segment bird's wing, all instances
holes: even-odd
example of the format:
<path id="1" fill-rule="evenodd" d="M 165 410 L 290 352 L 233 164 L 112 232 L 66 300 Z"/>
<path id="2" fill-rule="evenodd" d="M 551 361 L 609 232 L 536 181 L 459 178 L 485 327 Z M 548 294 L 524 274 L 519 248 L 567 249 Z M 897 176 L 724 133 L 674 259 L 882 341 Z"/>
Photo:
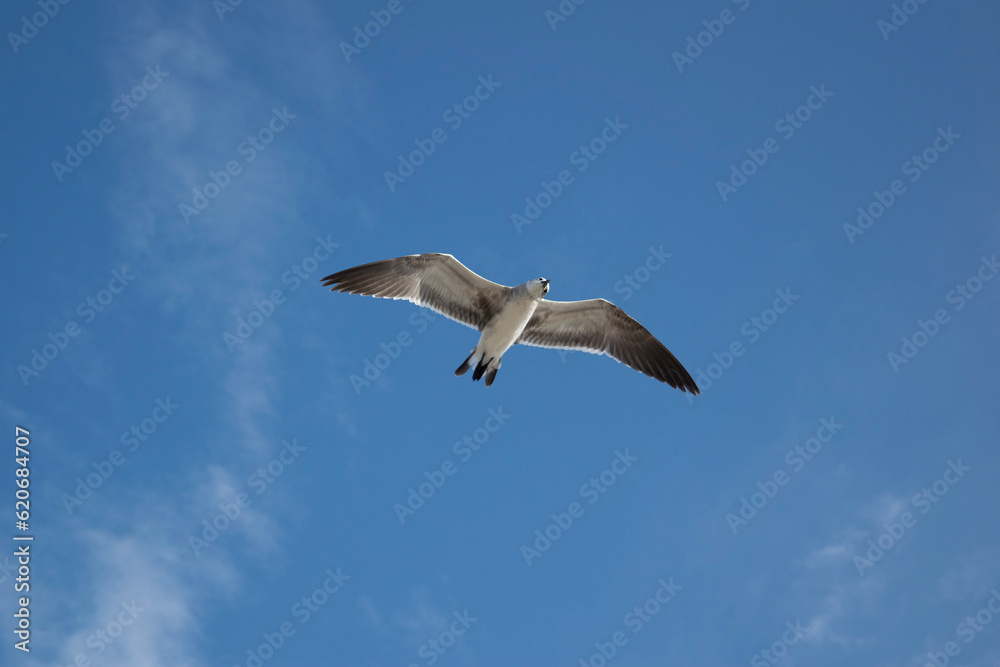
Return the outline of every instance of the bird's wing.
<path id="1" fill-rule="evenodd" d="M 565 302 L 541 300 L 517 342 L 525 345 L 586 351 L 597 354 L 605 354 L 647 375 L 678 389 L 696 394 L 701 393 L 691 376 L 667 348 L 641 325 L 618 307 L 604 299 Z"/>
<path id="2" fill-rule="evenodd" d="M 421 306 L 429 308 L 449 318 L 481 331 L 505 303 L 512 288 L 491 282 L 474 273 L 449 254 L 429 253 L 378 261 L 337 272 L 322 279 L 322 284 L 340 292 L 392 299 L 404 299 Z"/>

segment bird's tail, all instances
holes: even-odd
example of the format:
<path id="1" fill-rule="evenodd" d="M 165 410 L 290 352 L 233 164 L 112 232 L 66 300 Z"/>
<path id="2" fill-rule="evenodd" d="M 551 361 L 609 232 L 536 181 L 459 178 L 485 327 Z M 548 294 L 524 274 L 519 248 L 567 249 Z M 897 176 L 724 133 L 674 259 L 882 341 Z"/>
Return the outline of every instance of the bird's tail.
<path id="1" fill-rule="evenodd" d="M 491 365 L 495 358 L 485 359 L 481 353 L 477 358 L 478 348 L 475 348 L 462 364 L 456 370 L 454 375 L 459 376 L 464 375 L 474 364 L 473 380 L 478 381 L 485 376 L 485 386 L 491 386 L 499 368 L 499 362 L 495 367 Z"/>
<path id="2" fill-rule="evenodd" d="M 473 373 L 473 380 L 476 381 L 480 380 L 487 369 L 489 363 L 490 362 L 482 358 L 480 358 L 475 369 Z"/>
<path id="3" fill-rule="evenodd" d="M 480 359 L 473 374 L 473 380 L 477 381 L 482 378 L 484 374 L 493 360 L 492 356 L 489 360 Z M 496 373 L 496 369 L 490 369 L 490 372 L 487 376 L 487 380 L 486 382 L 487 386 L 491 385 Z"/>
<path id="4" fill-rule="evenodd" d="M 472 362 L 474 356 L 476 352 L 476 349 L 473 350 L 464 362 L 456 369 L 455 374 L 456 376 L 460 376 L 466 373 L 470 369 Z"/>

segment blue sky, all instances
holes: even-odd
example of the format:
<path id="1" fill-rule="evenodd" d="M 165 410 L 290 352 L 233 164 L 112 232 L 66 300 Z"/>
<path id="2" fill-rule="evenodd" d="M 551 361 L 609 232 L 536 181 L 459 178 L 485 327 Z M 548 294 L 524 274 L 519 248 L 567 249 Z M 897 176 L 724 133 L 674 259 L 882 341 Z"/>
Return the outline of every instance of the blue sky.
<path id="1" fill-rule="evenodd" d="M 32 432 L 32 652 L 13 648 L 14 561 L 2 555 L 3 664 L 46 665 L 846 665 L 1000 664 L 1000 559 L 996 392 L 1000 301 L 998 212 L 997 5 L 985 1 L 799 4 L 747 1 L 636 3 L 547 3 L 312 2 L 38 3 L 21 0 L 4 8 L 1 270 L 7 293 L 0 408 L 12 444 L 16 424 Z M 513 349 L 491 388 L 452 375 L 478 334 L 415 306 L 328 293 L 318 280 L 331 272 L 374 260 L 421 252 L 450 252 L 478 274 L 508 285 L 545 275 L 554 300 L 608 297 L 669 346 L 703 388 L 694 399 L 605 358 L 533 348 Z M 2 488 L 14 490 L 11 456 Z"/>

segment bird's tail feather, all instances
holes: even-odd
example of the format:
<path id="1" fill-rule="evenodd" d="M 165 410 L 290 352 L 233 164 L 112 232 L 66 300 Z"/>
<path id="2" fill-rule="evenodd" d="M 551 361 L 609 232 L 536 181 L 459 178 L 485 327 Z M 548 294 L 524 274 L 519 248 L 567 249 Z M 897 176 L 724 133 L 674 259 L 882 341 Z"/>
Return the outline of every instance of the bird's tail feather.
<path id="1" fill-rule="evenodd" d="M 480 359 L 478 364 L 473 374 L 473 380 L 477 381 L 482 378 L 483 374 L 487 369 L 489 365 L 493 360 L 492 356 L 489 360 Z"/>
<path id="2" fill-rule="evenodd" d="M 495 378 L 497 372 L 500 366 L 491 368 L 486 372 L 485 377 L 485 386 L 491 386 Z"/>
<path id="3" fill-rule="evenodd" d="M 466 373 L 470 369 L 474 355 L 475 355 L 476 351 L 474 348 L 473 350 L 463 363 L 456 369 L 455 374 L 456 376 L 460 376 Z"/>

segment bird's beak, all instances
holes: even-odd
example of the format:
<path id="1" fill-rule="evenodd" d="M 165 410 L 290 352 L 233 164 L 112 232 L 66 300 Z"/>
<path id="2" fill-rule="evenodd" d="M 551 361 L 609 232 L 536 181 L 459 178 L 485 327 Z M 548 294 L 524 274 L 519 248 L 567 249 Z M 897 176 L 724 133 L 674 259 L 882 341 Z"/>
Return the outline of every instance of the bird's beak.
<path id="1" fill-rule="evenodd" d="M 543 280 L 543 286 L 547 287 L 548 286 L 550 281 L 546 279 L 547 280 Z"/>

